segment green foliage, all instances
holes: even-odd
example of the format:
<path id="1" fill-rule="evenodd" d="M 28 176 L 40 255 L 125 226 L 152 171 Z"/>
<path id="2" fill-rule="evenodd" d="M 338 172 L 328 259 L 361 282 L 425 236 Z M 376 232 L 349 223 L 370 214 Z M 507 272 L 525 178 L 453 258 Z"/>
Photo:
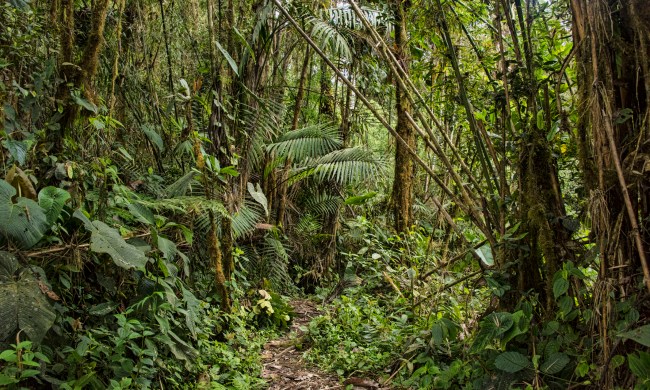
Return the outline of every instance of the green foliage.
<path id="1" fill-rule="evenodd" d="M 112 228 L 100 221 L 91 221 L 84 215 L 82 211 L 78 210 L 74 212 L 74 216 L 82 221 L 86 229 L 91 232 L 91 247 L 92 252 L 109 254 L 116 265 L 125 269 L 129 269 L 134 268 L 139 269 L 144 268 L 148 260 L 144 252 L 132 245 L 126 242 L 121 236 L 118 231 Z"/>
<path id="2" fill-rule="evenodd" d="M 312 346 L 308 353 L 308 358 L 328 369 L 336 372 L 343 377 L 353 372 L 372 373 L 382 369 L 399 356 L 397 351 L 393 346 L 400 345 L 410 329 L 407 325 L 406 317 L 395 317 L 381 307 L 377 301 L 366 296 L 362 296 L 355 300 L 343 296 L 335 309 L 311 322 L 308 329 L 308 336 Z"/>
<path id="3" fill-rule="evenodd" d="M 631 339 L 647 347 L 650 347 L 650 324 L 619 334 L 618 336 L 627 339 Z"/>
<path id="4" fill-rule="evenodd" d="M 265 290 L 257 290 L 260 297 L 256 302 L 251 312 L 259 325 L 264 326 L 276 327 L 284 329 L 287 328 L 292 316 L 294 315 L 293 310 L 289 304 L 278 294 L 274 292 L 268 292 Z"/>
<path id="5" fill-rule="evenodd" d="M 14 204 L 13 198 L 16 197 L 16 189 L 4 180 L 0 180 L 0 220 L 4 221 L 0 227 L 0 238 L 13 241 L 22 248 L 27 249 L 36 245 L 43 237 L 50 227 L 48 224 L 48 217 L 43 209 L 34 201 L 28 198 L 18 197 Z"/>
<path id="6" fill-rule="evenodd" d="M 309 165 L 314 167 L 314 174 L 321 180 L 333 180 L 343 185 L 349 184 L 352 182 L 370 178 L 380 173 L 384 165 L 383 161 L 375 156 L 369 151 L 359 148 L 351 148 L 334 151 L 316 159 Z"/>
<path id="7" fill-rule="evenodd" d="M 20 265 L 15 257 L 7 252 L 0 251 L 0 341 L 12 339 L 18 333 L 24 332 L 30 340 L 39 344 L 54 322 L 56 314 L 48 298 L 48 293 L 52 294 L 50 286 L 44 276 L 43 270 L 37 267 L 24 267 Z M 59 298 L 53 293 L 52 297 Z"/>
<path id="8" fill-rule="evenodd" d="M 511 373 L 515 373 L 528 368 L 532 365 L 528 357 L 518 352 L 504 352 L 497 356 L 494 362 L 496 368 Z"/>
<path id="9" fill-rule="evenodd" d="M 42 364 L 50 363 L 50 360 L 44 354 L 32 350 L 34 344 L 29 341 L 23 341 L 16 344 L 11 344 L 11 348 L 0 352 L 0 359 L 3 363 L 0 370 L 0 386 L 8 386 L 16 385 L 35 377 L 41 374 L 41 369 Z"/>
<path id="10" fill-rule="evenodd" d="M 275 142 L 268 145 L 268 150 L 288 159 L 295 161 L 302 161 L 308 158 L 316 158 L 339 149 L 342 144 L 339 134 L 338 128 L 332 125 L 315 125 L 287 132 L 280 136 Z"/>
<path id="11" fill-rule="evenodd" d="M 628 361 L 629 367 L 632 372 L 637 378 L 637 384 L 634 389 L 647 389 L 650 385 L 650 354 L 643 351 L 638 351 L 640 352 L 628 355 Z"/>

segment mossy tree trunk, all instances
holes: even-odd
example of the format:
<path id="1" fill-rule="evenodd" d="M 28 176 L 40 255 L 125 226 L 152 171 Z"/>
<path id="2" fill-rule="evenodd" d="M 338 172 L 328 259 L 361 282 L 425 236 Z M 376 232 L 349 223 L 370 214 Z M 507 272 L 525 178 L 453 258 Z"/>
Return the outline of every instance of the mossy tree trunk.
<path id="1" fill-rule="evenodd" d="M 71 127 L 79 114 L 79 105 L 72 101 L 70 94 L 74 89 L 80 89 L 86 99 L 93 103 L 97 101 L 93 83 L 98 69 L 100 55 L 104 39 L 104 31 L 110 0 L 98 0 L 93 2 L 91 13 L 90 31 L 87 32 L 87 41 L 78 62 L 75 58 L 75 2 L 71 0 L 62 0 L 58 8 L 59 20 L 58 20 L 61 44 L 61 77 L 63 81 L 59 86 L 57 93 L 57 98 L 63 105 L 63 113 L 59 121 L 60 128 L 58 134 L 51 134 L 54 142 L 53 153 L 62 152 L 64 138 L 70 134 Z M 56 12 L 55 7 L 51 11 Z"/>
<path id="2" fill-rule="evenodd" d="M 413 160 L 406 147 L 397 141 L 395 157 L 394 180 L 392 190 L 392 207 L 396 232 L 406 232 L 413 222 L 413 216 L 412 209 L 415 166 Z M 407 76 L 409 72 L 408 38 L 407 29 L 407 12 L 411 2 L 407 0 L 397 0 L 393 5 L 395 38 L 394 55 Z M 396 132 L 412 150 L 416 150 L 415 132 L 408 118 L 412 110 L 410 101 L 397 81 L 395 85 L 397 119 Z"/>

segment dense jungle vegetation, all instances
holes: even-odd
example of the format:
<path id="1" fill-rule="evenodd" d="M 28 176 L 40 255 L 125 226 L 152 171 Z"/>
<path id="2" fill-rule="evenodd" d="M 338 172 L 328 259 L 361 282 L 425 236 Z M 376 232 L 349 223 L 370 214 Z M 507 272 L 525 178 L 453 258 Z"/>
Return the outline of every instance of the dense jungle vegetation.
<path id="1" fill-rule="evenodd" d="M 300 296 L 323 306 L 294 344 L 310 363 L 341 378 L 366 377 L 393 389 L 648 389 L 650 385 L 650 4 L 645 0 L 1 0 L 0 9 L 0 389 L 263 389 L 270 385 L 262 376 L 262 345 L 284 333 L 295 317 L 292 300 Z"/>

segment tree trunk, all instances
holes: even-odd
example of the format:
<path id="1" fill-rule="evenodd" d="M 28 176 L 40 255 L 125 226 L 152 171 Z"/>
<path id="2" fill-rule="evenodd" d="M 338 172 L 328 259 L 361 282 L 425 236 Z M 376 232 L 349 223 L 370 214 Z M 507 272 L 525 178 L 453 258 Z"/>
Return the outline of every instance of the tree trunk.
<path id="1" fill-rule="evenodd" d="M 310 55 L 310 49 L 308 45 L 305 50 L 305 55 L 303 61 L 298 88 L 294 104 L 294 109 L 291 130 L 296 130 L 298 127 L 300 112 L 301 111 L 304 97 L 305 85 L 309 71 Z M 283 225 L 286 210 L 288 183 L 289 172 L 291 167 L 292 161 L 288 157 L 280 176 L 278 205 L 276 216 L 276 225 L 281 226 Z"/>
<path id="2" fill-rule="evenodd" d="M 59 133 L 54 141 L 54 153 L 60 152 L 63 145 L 63 139 L 68 135 L 74 121 L 79 113 L 79 106 L 70 100 L 70 92 L 76 88 L 81 88 L 86 99 L 92 102 L 96 102 L 96 98 L 93 84 L 97 71 L 103 40 L 104 29 L 110 0 L 98 0 L 93 4 L 91 19 L 91 29 L 88 33 L 87 42 L 78 65 L 74 65 L 74 0 L 62 0 L 60 9 L 61 57 L 61 64 L 66 63 L 62 68 L 62 77 L 64 81 L 59 86 L 56 97 L 64 103 L 64 112 L 59 122 L 60 128 Z"/>
<path id="3" fill-rule="evenodd" d="M 650 160 L 650 145 L 648 141 L 650 133 L 650 28 L 647 23 L 650 18 L 650 3 L 644 0 L 611 1 L 599 0 L 586 1 L 571 0 L 574 42 L 577 58 L 579 93 L 582 116 L 578 127 L 579 155 L 584 172 L 585 186 L 590 192 L 590 210 L 593 234 L 599 243 L 600 255 L 599 296 L 604 297 L 595 311 L 599 318 L 598 325 L 600 334 L 602 366 L 601 388 L 613 388 L 615 384 L 625 383 L 630 374 L 623 365 L 616 369 L 608 370 L 611 355 L 625 354 L 620 343 L 614 343 L 609 331 L 615 327 L 617 313 L 610 309 L 617 302 L 639 293 L 638 274 L 641 267 L 647 288 L 650 289 L 650 273 L 648 269 L 646 244 L 650 237 L 648 204 L 650 197 L 646 189 L 650 183 L 647 176 L 642 173 Z"/>
<path id="4" fill-rule="evenodd" d="M 413 221 L 412 211 L 414 178 L 415 167 L 412 158 L 405 147 L 397 141 L 395 157 L 394 179 L 392 191 L 392 205 L 395 228 L 398 233 L 408 231 Z M 407 21 L 406 16 L 409 1 L 397 0 L 394 6 L 395 28 L 395 56 L 403 70 L 408 76 L 409 70 L 408 39 L 406 25 Z M 396 94 L 396 103 L 397 119 L 396 132 L 407 144 L 412 150 L 416 149 L 415 133 L 407 116 L 412 112 L 411 103 L 400 85 L 397 81 L 395 86 Z"/>

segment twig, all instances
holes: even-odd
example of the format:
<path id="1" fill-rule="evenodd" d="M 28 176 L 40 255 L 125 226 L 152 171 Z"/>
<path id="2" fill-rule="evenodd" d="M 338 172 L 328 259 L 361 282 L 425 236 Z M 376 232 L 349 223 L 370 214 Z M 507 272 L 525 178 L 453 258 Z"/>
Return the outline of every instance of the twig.
<path id="1" fill-rule="evenodd" d="M 444 285 L 444 286 L 438 289 L 437 293 L 440 293 L 447 289 L 448 289 L 473 277 L 483 273 L 483 269 L 478 271 L 474 272 L 463 277 L 457 280 Z M 423 303 L 426 300 L 430 298 L 430 294 L 429 296 L 424 297 L 420 300 L 411 306 L 411 310 Z"/>
<path id="2" fill-rule="evenodd" d="M 430 276 L 439 270 L 443 268 L 464 257 L 469 251 L 474 251 L 484 245 L 487 241 L 486 239 L 474 245 L 473 247 L 466 250 L 461 253 L 445 263 L 440 265 L 432 270 L 423 275 L 420 279 L 422 281 L 426 280 Z"/>

